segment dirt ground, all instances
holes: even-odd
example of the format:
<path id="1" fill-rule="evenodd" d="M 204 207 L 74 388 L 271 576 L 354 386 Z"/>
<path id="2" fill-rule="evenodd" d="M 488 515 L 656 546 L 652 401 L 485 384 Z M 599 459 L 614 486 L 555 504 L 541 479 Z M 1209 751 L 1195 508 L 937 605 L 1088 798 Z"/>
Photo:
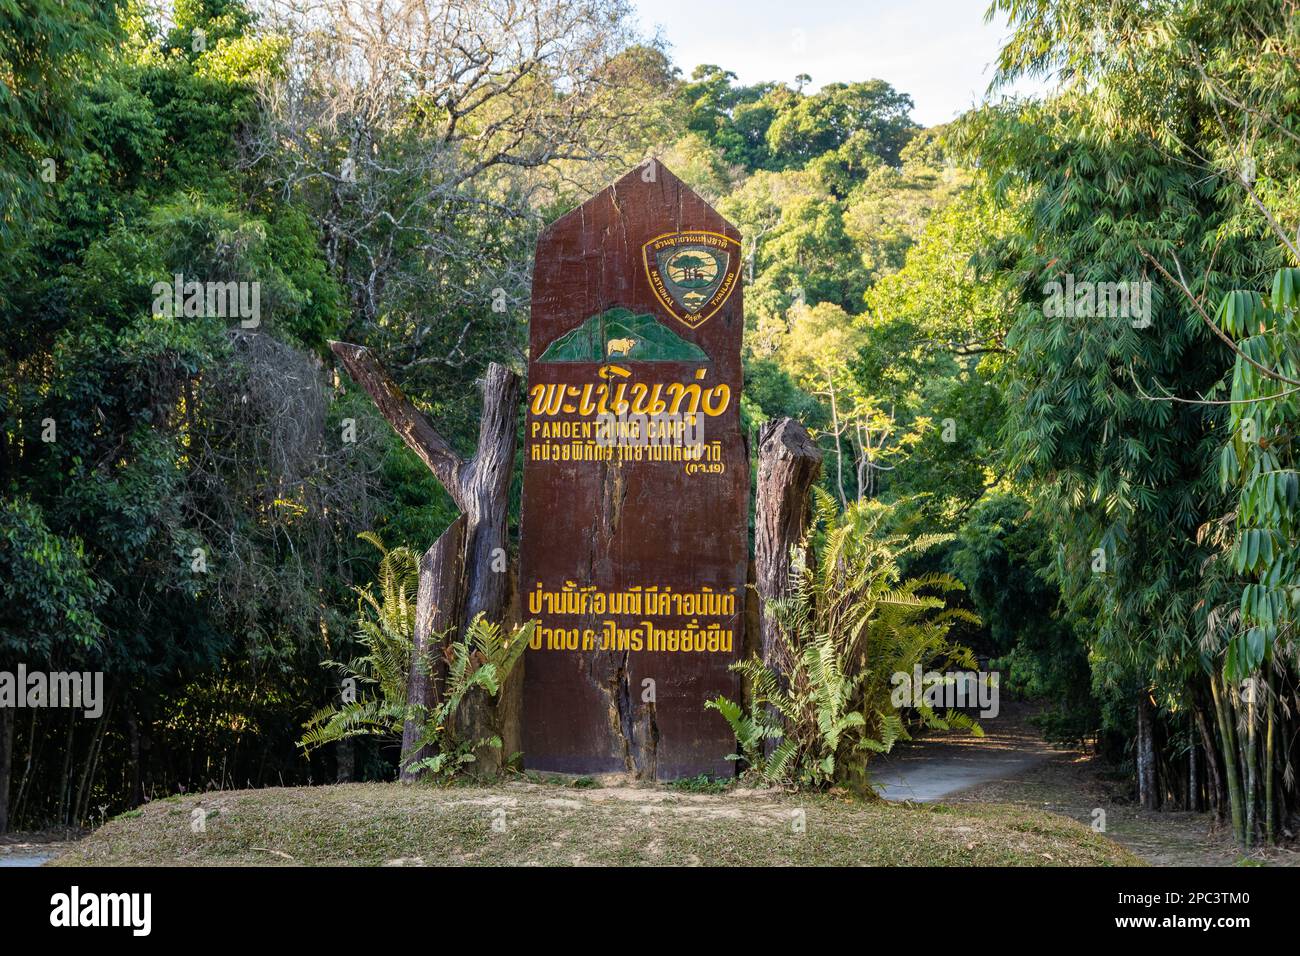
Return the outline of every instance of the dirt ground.
<path id="1" fill-rule="evenodd" d="M 879 795 L 886 800 L 926 803 L 947 802 L 950 796 L 979 785 L 1018 778 L 1051 757 L 1053 751 L 1029 721 L 1037 710 L 1026 705 L 1007 701 L 997 718 L 983 721 L 983 735 L 935 733 L 911 745 L 900 745 L 892 753 L 874 758 L 869 766 L 869 776 Z"/>
<path id="2" fill-rule="evenodd" d="M 953 808 L 975 804 L 1016 805 L 1061 814 L 1090 826 L 1104 824 L 1104 834 L 1152 865 L 1203 866 L 1245 865 L 1300 866 L 1300 849 L 1293 840 L 1289 846 L 1244 854 L 1236 848 L 1228 828 L 1216 826 L 1213 813 L 1146 811 L 1138 805 L 1131 792 L 1131 783 L 1093 754 L 1075 749 L 1054 748 L 1045 744 L 1032 722 L 1035 708 L 1013 704 L 1003 718 L 985 722 L 986 738 L 963 736 L 931 738 L 901 752 L 892 762 L 924 780 L 926 761 L 941 767 L 970 765 L 970 785 L 949 787 L 940 799 Z M 989 768 L 988 756 L 993 756 L 992 768 L 1005 767 L 1006 773 L 991 773 L 979 780 L 980 767 Z"/>

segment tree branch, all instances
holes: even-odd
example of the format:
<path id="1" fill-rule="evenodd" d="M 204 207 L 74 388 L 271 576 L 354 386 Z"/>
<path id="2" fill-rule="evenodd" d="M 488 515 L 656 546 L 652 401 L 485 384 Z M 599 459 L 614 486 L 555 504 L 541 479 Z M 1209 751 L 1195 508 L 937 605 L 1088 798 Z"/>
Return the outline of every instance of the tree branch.
<path id="1" fill-rule="evenodd" d="M 1195 308 L 1205 324 L 1229 347 L 1231 351 L 1268 378 L 1293 386 L 1300 386 L 1300 382 L 1268 368 L 1241 350 L 1237 344 L 1219 328 L 1200 301 L 1187 285 L 1183 277 L 1181 264 L 1176 257 L 1174 261 L 1179 273 L 1177 279 L 1156 259 L 1144 250 L 1140 250 L 1142 255 L 1149 260 L 1164 277 L 1183 292 Z"/>
<path id="2" fill-rule="evenodd" d="M 347 343 L 331 341 L 330 346 L 352 377 L 370 396 L 384 417 L 403 440 L 430 469 L 463 512 L 470 510 L 462 475 L 466 464 L 401 390 L 385 369 L 367 348 Z"/>

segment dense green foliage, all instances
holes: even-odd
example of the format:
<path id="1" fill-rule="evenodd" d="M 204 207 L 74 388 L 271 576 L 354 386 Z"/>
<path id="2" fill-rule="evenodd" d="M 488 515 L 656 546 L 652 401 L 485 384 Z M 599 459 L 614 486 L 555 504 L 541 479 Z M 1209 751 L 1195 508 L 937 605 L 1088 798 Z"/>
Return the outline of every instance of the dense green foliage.
<path id="1" fill-rule="evenodd" d="M 1284 474 L 1257 483 L 1256 474 L 1286 468 L 1268 455 L 1278 435 L 1241 435 L 1267 418 L 1278 387 L 1294 344 L 1294 330 L 1258 309 L 1261 289 L 1280 265 L 1295 261 L 1296 27 L 1290 4 L 1269 2 L 1109 3 L 1069 0 L 1048 4 L 1001 0 L 1015 30 L 1001 57 L 1002 78 L 1057 71 L 1062 89 L 1044 105 L 1015 105 L 970 117 L 961 137 L 1002 194 L 1023 197 L 1034 227 L 1013 241 L 1001 270 L 1022 281 L 1020 312 L 1008 336 L 1006 456 L 1047 521 L 1055 550 L 1052 577 L 1087 639 L 1104 726 L 1119 739 L 1132 739 L 1141 799 L 1146 806 L 1199 806 L 1204 795 L 1186 781 L 1210 776 L 1209 797 L 1222 817 L 1231 813 L 1241 843 L 1276 834 L 1276 823 L 1296 802 L 1288 777 L 1293 753 L 1273 715 L 1293 711 L 1296 645 L 1273 595 L 1257 606 L 1249 575 L 1275 573 L 1257 518 L 1274 512 L 1287 493 Z M 1058 283 L 1065 281 L 1146 283 L 1151 297 L 1145 315 L 1061 308 Z M 1234 350 L 1263 359 L 1248 372 L 1231 368 Z M 1239 351 L 1212 318 L 1221 299 Z M 1223 494 L 1239 477 L 1245 482 L 1240 503 Z M 1281 279 L 1275 309 L 1285 316 L 1287 279 Z M 1255 618 L 1256 610 L 1279 625 L 1273 632 Z"/>
<path id="2" fill-rule="evenodd" d="M 884 533 L 889 508 L 874 502 L 856 503 L 841 517 L 833 496 L 818 488 L 817 520 L 822 541 L 794 568 L 791 597 L 773 602 L 772 609 L 782 647 L 780 668 L 756 656 L 734 665 L 749 685 L 749 707 L 721 696 L 708 702 L 736 731 L 746 772 L 767 783 L 822 788 L 839 782 L 863 790 L 870 755 L 889 752 L 897 741 L 911 739 L 906 722 L 911 713 L 930 730 L 979 729 L 966 714 L 950 709 L 941 716 L 924 698 L 901 706 L 896 697 L 894 675 L 925 671 L 976 670 L 972 651 L 953 642 L 948 633 L 956 620 L 979 621 L 969 611 L 947 606 L 946 593 L 962 589 L 959 581 L 945 574 L 928 574 L 901 580 L 899 561 L 909 553 L 926 551 L 943 539 L 934 535 L 911 537 Z"/>
<path id="3" fill-rule="evenodd" d="M 721 65 L 682 71 L 636 35 L 620 0 L 558 0 L 548 42 L 466 75 L 424 56 L 396 19 L 370 29 L 307 3 L 182 0 L 164 17 L 157 3 L 23 0 L 0 7 L 0 666 L 105 671 L 109 690 L 104 719 L 81 723 L 58 711 L 0 712 L 12 776 L 0 804 L 20 826 L 82 821 L 177 790 L 395 775 L 398 760 L 376 745 L 404 720 L 412 562 L 456 516 L 450 498 L 333 364 L 330 339 L 367 344 L 458 450 L 469 451 L 477 431 L 477 380 L 490 360 L 524 368 L 531 248 L 539 228 L 648 155 L 658 155 L 741 229 L 746 283 L 744 427 L 789 414 L 805 422 L 824 453 L 820 558 L 780 613 L 788 627 L 791 686 L 749 662 L 750 702 L 715 702 L 737 729 L 746 762 L 767 779 L 818 785 L 858 779 L 868 755 L 939 714 L 881 703 L 881 681 L 914 663 L 994 661 L 1004 688 L 1043 701 L 1043 727 L 1053 739 L 1091 742 L 1132 769 L 1144 804 L 1217 808 L 1245 843 L 1282 834 L 1296 805 L 1296 432 L 1300 34 L 1286 0 L 996 0 L 1011 25 L 997 80 L 1054 76 L 1051 95 L 978 107 L 946 128 L 919 129 L 907 94 L 876 78 L 811 88 L 809 77 L 741 86 Z M 257 317 L 175 307 L 170 289 L 194 281 L 256 290 Z M 346 660 L 374 693 L 343 707 L 326 662 Z M 472 2 L 463 24 L 488 51 L 523 20 L 495 31 Z M 1062 290 L 1121 283 L 1132 299 L 1063 298 Z M 516 648 L 513 639 L 479 630 L 451 647 Z M 448 771 L 474 744 L 430 739 Z M 357 537 L 370 530 L 393 546 L 379 559 Z M 464 681 L 492 681 L 465 656 Z"/>

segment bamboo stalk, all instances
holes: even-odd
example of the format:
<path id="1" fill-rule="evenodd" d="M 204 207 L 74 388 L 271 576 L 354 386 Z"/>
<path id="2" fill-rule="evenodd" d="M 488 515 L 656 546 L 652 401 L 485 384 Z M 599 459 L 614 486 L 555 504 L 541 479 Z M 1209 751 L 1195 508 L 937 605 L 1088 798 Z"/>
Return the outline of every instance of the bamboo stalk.
<path id="1" fill-rule="evenodd" d="M 10 819 L 14 820 L 20 817 L 26 796 L 28 784 L 31 778 L 31 771 L 35 758 L 37 743 L 36 731 L 37 717 L 37 709 L 32 709 L 27 748 L 23 773 L 19 783 L 17 794 L 11 807 Z M 41 739 L 42 745 L 45 739 L 43 735 Z"/>
<path id="2" fill-rule="evenodd" d="M 1217 674 L 1211 673 L 1210 677 L 1212 694 L 1216 716 L 1223 744 L 1224 770 L 1228 785 L 1230 810 L 1235 838 L 1240 845 L 1245 845 L 1245 828 L 1242 801 L 1242 788 L 1237 766 L 1236 741 L 1231 719 L 1226 709 L 1231 704 L 1224 699 Z"/>
<path id="3" fill-rule="evenodd" d="M 78 823 L 89 818 L 89 807 L 103 742 L 116 699 L 117 686 L 110 691 L 106 706 L 97 724 L 87 756 L 77 793 L 74 816 Z"/>
<path id="4" fill-rule="evenodd" d="M 1214 810 L 1216 821 L 1223 822 L 1227 817 L 1227 792 L 1218 757 L 1218 749 L 1215 745 L 1214 736 L 1205 715 L 1205 708 L 1198 703 L 1195 710 L 1195 718 L 1202 742 L 1202 751 L 1205 757 L 1205 767 L 1208 772 L 1206 789 Z"/>
<path id="5" fill-rule="evenodd" d="M 1265 764 L 1265 827 L 1264 838 L 1269 843 L 1275 842 L 1277 834 L 1276 821 L 1276 800 L 1274 774 L 1275 750 L 1275 717 L 1273 676 L 1271 669 L 1268 675 L 1267 694 L 1265 701 L 1266 713 L 1266 735 L 1264 748 Z"/>
<path id="6" fill-rule="evenodd" d="M 71 805 L 72 791 L 72 764 L 75 740 L 76 716 L 74 711 L 68 710 L 68 716 L 66 741 L 63 754 L 62 771 L 60 777 L 59 809 L 58 818 L 62 824 L 67 825 L 71 823 L 69 816 L 72 809 Z"/>
<path id="7" fill-rule="evenodd" d="M 1247 721 L 1245 750 L 1246 768 L 1246 817 L 1245 821 L 1246 835 L 1245 847 L 1249 849 L 1254 845 L 1257 831 L 1258 809 L 1258 781 L 1257 700 L 1258 686 L 1255 678 L 1251 678 L 1250 693 L 1246 703 L 1246 717 Z"/>

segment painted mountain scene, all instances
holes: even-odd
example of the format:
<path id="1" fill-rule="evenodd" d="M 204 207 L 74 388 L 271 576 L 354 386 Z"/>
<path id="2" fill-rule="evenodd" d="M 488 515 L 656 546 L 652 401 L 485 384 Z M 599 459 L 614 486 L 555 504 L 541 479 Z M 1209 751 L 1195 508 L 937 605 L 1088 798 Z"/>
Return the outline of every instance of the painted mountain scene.
<path id="1" fill-rule="evenodd" d="M 588 319 L 581 325 L 553 340 L 538 360 L 542 362 L 602 362 L 612 358 L 629 361 L 708 361 L 708 356 L 700 347 L 682 338 L 650 314 L 636 314 L 626 308 L 615 307 Z"/>

